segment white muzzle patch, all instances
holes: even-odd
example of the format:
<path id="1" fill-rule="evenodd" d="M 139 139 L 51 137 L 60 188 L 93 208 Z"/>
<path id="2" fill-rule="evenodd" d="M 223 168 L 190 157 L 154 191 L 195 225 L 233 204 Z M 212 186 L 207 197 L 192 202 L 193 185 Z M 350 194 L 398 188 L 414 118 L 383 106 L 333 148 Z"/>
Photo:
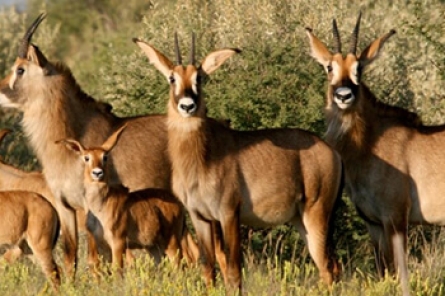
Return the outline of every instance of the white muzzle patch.
<path id="1" fill-rule="evenodd" d="M 93 180 L 98 181 L 102 180 L 104 176 L 104 173 L 102 169 L 97 167 L 95 168 L 91 171 L 91 176 Z"/>
<path id="2" fill-rule="evenodd" d="M 334 94 L 334 100 L 338 107 L 343 110 L 348 108 L 354 102 L 355 98 L 354 94 L 353 94 L 351 89 L 347 87 L 340 87 L 338 88 L 337 88 Z"/>
<path id="3" fill-rule="evenodd" d="M 196 112 L 197 108 L 197 106 L 193 99 L 186 97 L 185 98 L 181 98 L 178 102 L 178 106 L 177 107 L 178 111 L 181 115 L 182 116 L 186 118 L 192 116 Z"/>
<path id="4" fill-rule="evenodd" d="M 2 93 L 0 93 L 0 104 L 2 107 L 9 108 L 19 108 L 19 104 L 12 102 L 7 96 Z"/>

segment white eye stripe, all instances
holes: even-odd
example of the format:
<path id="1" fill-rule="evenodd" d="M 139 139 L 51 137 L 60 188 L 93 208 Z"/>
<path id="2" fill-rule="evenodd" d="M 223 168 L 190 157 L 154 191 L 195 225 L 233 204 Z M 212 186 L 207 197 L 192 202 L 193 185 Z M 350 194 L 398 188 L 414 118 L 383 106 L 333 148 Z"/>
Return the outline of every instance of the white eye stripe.
<path id="1" fill-rule="evenodd" d="M 333 77 L 331 83 L 331 85 L 335 85 L 336 84 L 340 81 L 341 77 L 341 73 L 340 72 L 341 68 L 340 67 L 336 61 L 333 61 L 332 64 L 332 73 Z"/>
<path id="2" fill-rule="evenodd" d="M 192 89 L 195 95 L 199 94 L 198 93 L 197 88 L 197 77 L 198 73 L 196 72 L 194 72 L 191 76 L 190 80 L 191 80 Z"/>
<path id="3" fill-rule="evenodd" d="M 14 88 L 14 84 L 17 77 L 16 71 L 14 70 L 12 74 L 12 76 L 10 80 L 9 81 L 9 86 L 12 91 Z"/>
<path id="4" fill-rule="evenodd" d="M 349 76 L 352 82 L 356 85 L 358 85 L 358 69 L 359 63 L 356 61 L 351 65 L 350 70 L 350 74 Z"/>
<path id="5" fill-rule="evenodd" d="M 182 81 L 182 77 L 178 74 L 177 73 L 173 73 L 173 76 L 175 80 L 175 95 L 179 95 L 181 91 L 183 83 Z"/>

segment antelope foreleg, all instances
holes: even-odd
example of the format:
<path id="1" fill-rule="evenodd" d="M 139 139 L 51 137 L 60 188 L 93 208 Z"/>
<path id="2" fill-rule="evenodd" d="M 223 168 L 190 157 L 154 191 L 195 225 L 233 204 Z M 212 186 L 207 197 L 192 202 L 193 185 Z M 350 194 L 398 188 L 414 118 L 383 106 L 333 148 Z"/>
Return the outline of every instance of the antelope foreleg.
<path id="1" fill-rule="evenodd" d="M 183 257 L 185 257 L 187 262 L 187 265 L 190 266 L 197 263 L 199 256 L 199 251 L 198 247 L 188 229 L 186 228 L 183 235 L 181 239 L 181 246 L 183 254 Z M 184 223 L 184 227 L 186 227 L 185 225 Z"/>
<path id="2" fill-rule="evenodd" d="M 398 232 L 393 235 L 392 239 L 394 254 L 395 262 L 395 266 L 397 266 L 402 288 L 403 295 L 409 295 L 409 279 L 407 262 L 406 255 L 406 232 Z"/>
<path id="3" fill-rule="evenodd" d="M 88 254 L 88 264 L 89 268 L 93 273 L 96 276 L 98 272 L 99 263 L 99 259 L 98 248 L 96 241 L 93 234 L 87 229 L 87 234 Z"/>
<path id="4" fill-rule="evenodd" d="M 385 238 L 385 232 L 383 226 L 376 224 L 366 223 L 367 228 L 370 235 L 372 244 L 373 244 L 374 250 L 376 268 L 380 277 L 384 276 L 386 270 L 391 271 L 393 270 L 392 265 L 392 257 L 390 253 L 390 247 L 387 240 Z"/>
<path id="5" fill-rule="evenodd" d="M 216 259 L 218 263 L 224 279 L 228 278 L 227 277 L 227 261 L 226 254 L 224 250 L 224 243 L 222 231 L 220 222 L 214 221 L 212 223 L 212 232 L 214 235 L 214 243 Z"/>
<path id="6" fill-rule="evenodd" d="M 226 287 L 226 289 L 228 288 L 231 294 L 238 292 L 241 294 L 242 285 L 241 276 L 241 257 L 240 232 L 239 209 L 230 214 L 222 215 L 223 217 L 221 224 L 222 231 L 223 235 L 223 243 L 224 249 L 226 253 L 226 274 L 224 279 Z"/>
<path id="7" fill-rule="evenodd" d="M 123 254 L 126 250 L 126 242 L 124 238 L 120 238 L 118 239 L 113 239 L 113 240 L 110 245 L 112 250 L 112 266 L 113 268 L 117 268 L 117 271 L 122 277 L 123 273 Z"/>
<path id="8" fill-rule="evenodd" d="M 403 295 L 409 295 L 409 281 L 407 261 L 406 255 L 407 251 L 407 222 L 403 221 L 395 225 L 396 224 L 389 225 L 385 227 L 385 231 L 389 243 L 394 265 L 400 279 L 402 290 Z"/>
<path id="9" fill-rule="evenodd" d="M 210 287 L 214 285 L 215 277 L 215 253 L 214 249 L 213 240 L 212 226 L 211 222 L 203 220 L 195 213 L 191 211 L 190 216 L 193 225 L 195 229 L 199 247 L 200 251 L 200 262 L 202 267 L 203 277 L 207 286 Z"/>
<path id="10" fill-rule="evenodd" d="M 173 235 L 168 242 L 165 252 L 165 253 L 171 262 L 177 267 L 179 267 L 182 259 L 182 249 L 179 240 L 178 236 Z"/>
<path id="11" fill-rule="evenodd" d="M 74 279 L 75 275 L 78 258 L 77 255 L 78 238 L 76 218 L 76 213 L 73 209 L 66 207 L 66 206 L 56 202 L 56 208 L 59 216 L 62 234 L 64 245 L 64 258 L 65 270 L 68 277 Z"/>

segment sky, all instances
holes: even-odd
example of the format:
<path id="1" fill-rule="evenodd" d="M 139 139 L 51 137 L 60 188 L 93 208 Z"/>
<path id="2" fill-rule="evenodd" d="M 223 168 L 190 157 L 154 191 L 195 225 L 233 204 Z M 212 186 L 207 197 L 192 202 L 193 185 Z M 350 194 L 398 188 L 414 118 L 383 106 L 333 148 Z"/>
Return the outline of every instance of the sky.
<path id="1" fill-rule="evenodd" d="M 27 1 L 25 0 L 0 0 L 0 7 L 1 7 L 13 4 L 17 4 L 21 6 Z"/>

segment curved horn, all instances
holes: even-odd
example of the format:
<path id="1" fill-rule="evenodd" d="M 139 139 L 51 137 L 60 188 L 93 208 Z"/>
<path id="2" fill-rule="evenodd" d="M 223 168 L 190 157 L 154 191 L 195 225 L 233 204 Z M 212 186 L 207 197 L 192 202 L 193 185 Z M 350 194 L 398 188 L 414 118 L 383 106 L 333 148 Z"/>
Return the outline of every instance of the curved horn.
<path id="1" fill-rule="evenodd" d="M 175 46 L 175 52 L 177 63 L 178 65 L 182 65 L 182 61 L 179 47 L 178 37 L 176 31 L 174 36 Z"/>
<path id="2" fill-rule="evenodd" d="M 351 46 L 349 52 L 355 55 L 356 53 L 357 44 L 358 36 L 360 25 L 361 16 L 361 12 L 360 12 L 357 20 L 356 25 L 352 34 L 351 41 Z"/>
<path id="3" fill-rule="evenodd" d="M 333 19 L 333 34 L 335 45 L 335 53 L 341 53 L 341 43 L 340 36 L 338 30 L 337 23 L 335 19 Z"/>
<path id="4" fill-rule="evenodd" d="M 25 34 L 20 44 L 19 45 L 18 53 L 18 57 L 22 58 L 26 58 L 28 50 L 28 47 L 30 43 L 32 37 L 35 31 L 41 22 L 45 19 L 46 15 L 46 13 L 41 13 L 28 29 Z"/>
<path id="5" fill-rule="evenodd" d="M 194 32 L 192 32 L 192 40 L 190 54 L 190 64 L 193 65 L 195 64 L 195 41 L 196 37 Z"/>

